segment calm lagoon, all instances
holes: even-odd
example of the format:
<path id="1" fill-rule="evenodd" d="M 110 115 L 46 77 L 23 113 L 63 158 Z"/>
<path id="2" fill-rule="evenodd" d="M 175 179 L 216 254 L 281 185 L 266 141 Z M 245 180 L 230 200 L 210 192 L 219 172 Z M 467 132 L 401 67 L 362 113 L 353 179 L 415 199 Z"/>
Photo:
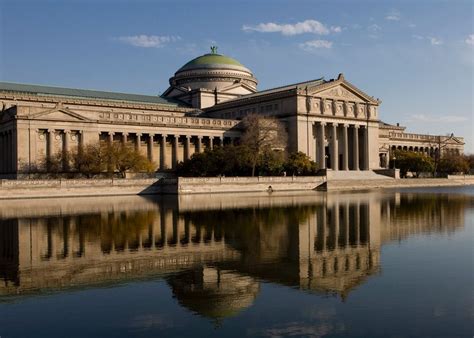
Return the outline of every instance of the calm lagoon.
<path id="1" fill-rule="evenodd" d="M 473 242 L 474 238 L 474 187 L 371 191 L 348 193 L 311 193 L 295 195 L 221 195 L 150 197 L 71 198 L 39 200 L 3 201 L 0 210 L 0 337 L 9 337 L 246 337 L 472 337 L 474 316 Z"/>

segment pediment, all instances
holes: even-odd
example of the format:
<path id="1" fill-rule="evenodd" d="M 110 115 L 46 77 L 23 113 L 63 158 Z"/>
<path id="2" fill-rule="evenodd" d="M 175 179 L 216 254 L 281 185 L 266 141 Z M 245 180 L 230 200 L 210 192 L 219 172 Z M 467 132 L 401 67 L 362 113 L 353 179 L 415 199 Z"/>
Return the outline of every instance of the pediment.
<path id="1" fill-rule="evenodd" d="M 42 112 L 37 113 L 32 115 L 30 118 L 35 119 L 62 120 L 60 121 L 90 121 L 89 119 L 81 115 L 66 108 L 56 108 Z"/>
<path id="2" fill-rule="evenodd" d="M 219 89 L 219 93 L 226 93 L 233 94 L 246 95 L 255 93 L 256 91 L 254 88 L 242 82 L 239 82 L 226 87 Z"/>
<path id="3" fill-rule="evenodd" d="M 333 83 L 327 83 L 319 86 L 315 86 L 313 89 L 309 88 L 310 95 L 320 97 L 345 101 L 361 102 L 368 103 L 377 104 L 380 102 L 369 96 L 354 86 L 344 80 L 342 81 L 336 81 Z"/>
<path id="4" fill-rule="evenodd" d="M 458 145 L 462 145 L 465 143 L 463 142 L 459 139 L 455 137 L 453 137 L 449 139 L 446 142 L 446 144 Z"/>

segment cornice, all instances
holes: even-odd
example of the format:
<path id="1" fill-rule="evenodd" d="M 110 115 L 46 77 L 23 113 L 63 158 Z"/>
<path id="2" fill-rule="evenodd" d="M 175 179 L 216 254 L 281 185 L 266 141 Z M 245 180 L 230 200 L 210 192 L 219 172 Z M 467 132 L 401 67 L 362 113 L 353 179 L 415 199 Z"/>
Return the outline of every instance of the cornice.
<path id="1" fill-rule="evenodd" d="M 296 93 L 296 88 L 291 88 L 291 89 L 279 92 L 274 92 L 266 94 L 262 94 L 258 95 L 259 93 L 251 94 L 245 95 L 237 99 L 224 102 L 218 104 L 208 108 L 204 109 L 205 112 L 212 112 L 232 108 L 235 106 L 245 105 L 257 103 L 261 103 L 267 101 L 284 98 L 290 97 Z M 247 97 L 245 96 L 256 95 L 251 97 Z"/>

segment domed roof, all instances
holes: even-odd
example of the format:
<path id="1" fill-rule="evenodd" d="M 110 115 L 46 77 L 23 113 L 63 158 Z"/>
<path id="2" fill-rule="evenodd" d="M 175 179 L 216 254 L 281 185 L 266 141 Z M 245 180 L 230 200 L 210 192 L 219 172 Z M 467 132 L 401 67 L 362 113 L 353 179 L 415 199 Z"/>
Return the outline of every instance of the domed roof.
<path id="1" fill-rule="evenodd" d="M 199 69 L 210 69 L 214 68 L 227 69 L 231 69 L 238 70 L 250 73 L 252 72 L 238 61 L 230 57 L 221 54 L 217 54 L 216 49 L 212 49 L 212 53 L 202 55 L 190 61 L 180 68 L 176 73 L 192 70 Z"/>

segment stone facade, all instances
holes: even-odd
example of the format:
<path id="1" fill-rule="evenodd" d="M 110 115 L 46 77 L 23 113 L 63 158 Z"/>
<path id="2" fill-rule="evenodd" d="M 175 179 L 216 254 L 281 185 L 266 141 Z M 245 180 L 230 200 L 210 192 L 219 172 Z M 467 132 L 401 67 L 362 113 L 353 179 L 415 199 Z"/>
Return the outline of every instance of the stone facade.
<path id="1" fill-rule="evenodd" d="M 95 142 L 120 142 L 133 145 L 154 162 L 158 171 L 173 170 L 179 162 L 204 149 L 235 142 L 241 135 L 240 119 L 251 113 L 275 117 L 284 123 L 288 132 L 287 151 L 302 151 L 324 168 L 335 170 L 370 170 L 387 166 L 393 149 L 404 149 L 423 152 L 434 156 L 438 151 L 463 153 L 463 138 L 424 135 L 404 133 L 404 128 L 385 124 L 380 121 L 379 108 L 381 101 L 368 95 L 347 81 L 342 74 L 332 80 L 320 79 L 257 92 L 257 80 L 249 70 L 235 60 L 218 54 L 207 54 L 193 60 L 178 70 L 170 80 L 170 86 L 162 97 L 4 83 L 0 83 L 0 178 L 14 178 L 32 169 L 37 163 L 58 152 L 71 150 Z"/>

